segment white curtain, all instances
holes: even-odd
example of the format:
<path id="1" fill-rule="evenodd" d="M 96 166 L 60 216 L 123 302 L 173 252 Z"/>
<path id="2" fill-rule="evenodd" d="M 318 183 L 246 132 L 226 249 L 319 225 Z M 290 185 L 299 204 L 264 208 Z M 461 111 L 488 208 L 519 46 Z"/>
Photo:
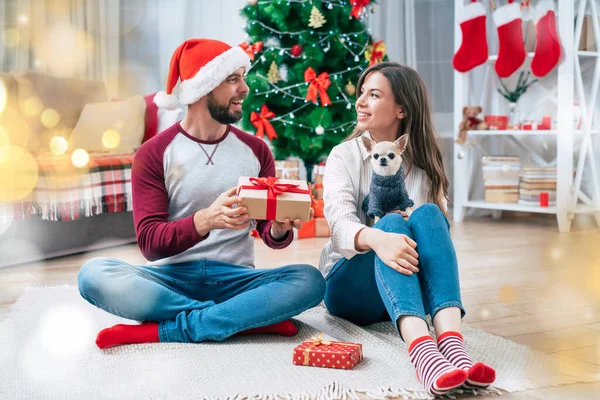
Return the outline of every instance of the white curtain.
<path id="1" fill-rule="evenodd" d="M 415 0 L 381 0 L 371 8 L 375 11 L 369 14 L 369 18 L 368 25 L 375 40 L 384 40 L 389 59 L 411 67 L 416 69 L 417 63 L 415 25 Z"/>
<path id="2" fill-rule="evenodd" d="M 10 46 L 4 46 L 0 65 L 3 71 L 16 71 L 33 70 L 58 76 L 102 80 L 106 83 L 110 95 L 116 95 L 117 91 L 119 65 L 120 17 L 121 0 L 4 0 L 1 13 L 2 24 L 10 30 L 4 29 L 3 33 L 10 42 Z"/>
<path id="3" fill-rule="evenodd" d="M 168 74 L 170 58 L 175 49 L 186 39 L 206 37 L 220 40 L 235 46 L 245 40 L 244 20 L 240 15 L 239 11 L 247 4 L 245 0 L 221 0 L 217 3 L 213 0 L 173 0 L 169 1 L 155 0 L 159 17 L 159 47 L 160 51 L 159 64 L 161 83 L 165 83 Z"/>

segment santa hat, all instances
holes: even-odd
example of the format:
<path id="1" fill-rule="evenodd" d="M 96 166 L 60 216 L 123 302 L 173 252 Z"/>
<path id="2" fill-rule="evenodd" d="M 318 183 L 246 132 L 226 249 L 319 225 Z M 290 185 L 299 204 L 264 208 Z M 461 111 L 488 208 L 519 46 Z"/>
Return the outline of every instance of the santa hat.
<path id="1" fill-rule="evenodd" d="M 158 107 L 165 108 L 171 110 L 178 108 L 180 103 L 186 105 L 194 103 L 217 87 L 230 75 L 243 66 L 248 71 L 250 64 L 250 59 L 246 52 L 240 47 L 232 47 L 227 44 L 217 40 L 205 39 L 190 39 L 182 43 L 175 51 L 171 59 L 167 83 L 167 90 L 159 92 L 155 95 L 154 100 Z M 172 92 L 178 80 L 181 80 L 179 98 L 179 102 Z"/>

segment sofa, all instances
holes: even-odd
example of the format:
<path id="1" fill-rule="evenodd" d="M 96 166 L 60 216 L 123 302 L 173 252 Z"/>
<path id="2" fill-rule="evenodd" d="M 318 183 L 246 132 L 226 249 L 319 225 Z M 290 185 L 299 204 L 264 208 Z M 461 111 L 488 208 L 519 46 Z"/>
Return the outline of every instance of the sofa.
<path id="1" fill-rule="evenodd" d="M 0 267 L 104 248 L 136 241 L 132 215 L 131 179 L 131 166 L 136 149 L 144 142 L 181 119 L 183 110 L 158 110 L 152 101 L 153 94 L 132 96 L 124 99 L 109 99 L 103 82 L 55 77 L 35 72 L 19 73 L 0 73 L 0 80 L 6 92 L 6 105 L 0 113 L 0 126 L 8 136 L 9 144 L 25 150 L 37 163 L 37 178 L 26 196 L 16 195 L 5 188 L 0 190 L 0 230 Z M 87 158 L 77 161 L 73 154 L 75 149 L 82 149 Z"/>

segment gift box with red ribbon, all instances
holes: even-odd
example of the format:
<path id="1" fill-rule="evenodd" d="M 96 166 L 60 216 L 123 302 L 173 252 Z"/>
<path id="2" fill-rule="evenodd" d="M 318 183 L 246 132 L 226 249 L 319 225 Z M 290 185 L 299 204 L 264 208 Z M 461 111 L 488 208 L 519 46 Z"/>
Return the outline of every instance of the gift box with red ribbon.
<path id="1" fill-rule="evenodd" d="M 304 222 L 310 221 L 311 196 L 306 181 L 277 179 L 276 177 L 261 178 L 245 177 L 240 177 L 238 183 L 238 188 L 237 193 L 242 199 L 241 205 L 247 207 L 249 217 L 252 219 L 263 220 L 273 220 L 282 221 L 288 218 L 292 221 L 299 219 Z"/>
<path id="2" fill-rule="evenodd" d="M 317 337 L 313 337 L 294 348 L 293 363 L 297 365 L 329 368 L 342 369 L 351 369 L 362 360 L 362 345 L 356 343 L 331 341 L 323 339 L 323 332 Z"/>

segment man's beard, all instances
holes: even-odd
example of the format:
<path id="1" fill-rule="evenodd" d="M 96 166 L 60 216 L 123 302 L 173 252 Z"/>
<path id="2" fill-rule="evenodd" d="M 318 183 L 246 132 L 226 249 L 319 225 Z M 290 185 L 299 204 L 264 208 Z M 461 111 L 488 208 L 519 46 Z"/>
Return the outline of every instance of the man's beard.
<path id="1" fill-rule="evenodd" d="M 237 122 L 241 119 L 243 115 L 241 110 L 233 112 L 232 114 L 229 110 L 230 103 L 223 105 L 218 103 L 214 97 L 212 93 L 208 93 L 208 99 L 207 106 L 212 118 L 222 124 L 232 124 Z"/>

